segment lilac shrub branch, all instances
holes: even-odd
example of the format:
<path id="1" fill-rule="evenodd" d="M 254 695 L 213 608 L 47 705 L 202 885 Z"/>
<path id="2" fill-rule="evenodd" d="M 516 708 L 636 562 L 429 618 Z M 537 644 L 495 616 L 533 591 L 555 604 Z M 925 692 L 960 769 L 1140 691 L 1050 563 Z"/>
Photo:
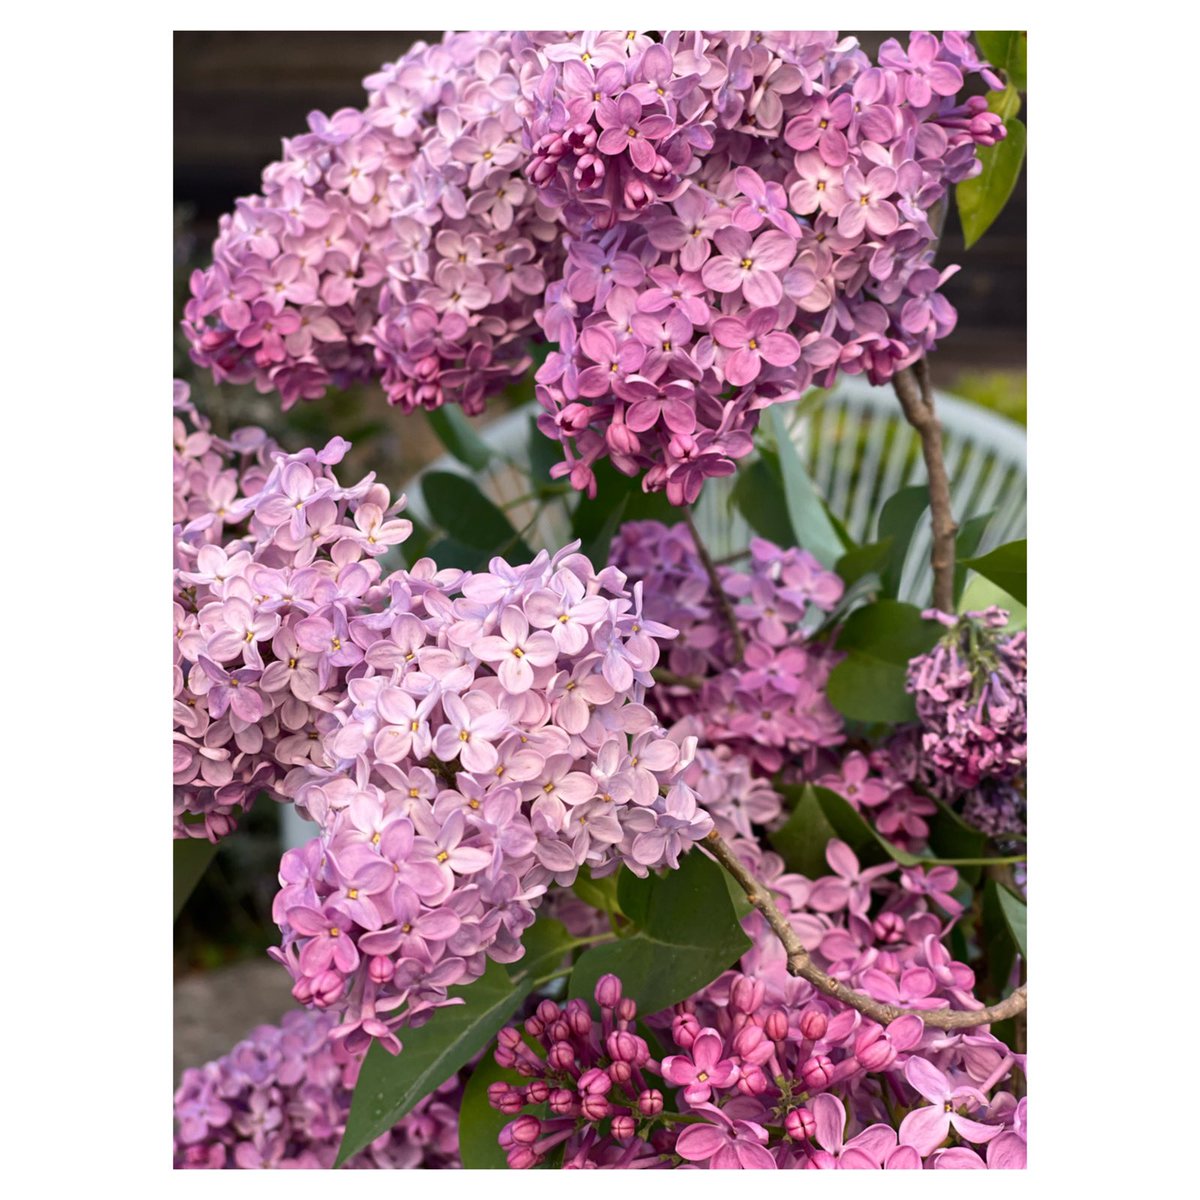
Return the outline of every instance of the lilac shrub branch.
<path id="1" fill-rule="evenodd" d="M 738 858 L 719 832 L 715 829 L 707 835 L 702 844 L 729 873 L 745 893 L 750 903 L 762 916 L 785 949 L 790 974 L 803 978 L 821 991 L 884 1025 L 906 1015 L 917 1015 L 926 1025 L 944 1029 L 971 1028 L 1006 1019 L 1025 1011 L 1027 999 L 1027 985 L 1023 985 L 998 1004 L 971 1011 L 910 1009 L 881 1002 L 855 991 L 829 975 L 814 963 L 787 919 L 773 901 L 769 887 L 758 880 Z"/>

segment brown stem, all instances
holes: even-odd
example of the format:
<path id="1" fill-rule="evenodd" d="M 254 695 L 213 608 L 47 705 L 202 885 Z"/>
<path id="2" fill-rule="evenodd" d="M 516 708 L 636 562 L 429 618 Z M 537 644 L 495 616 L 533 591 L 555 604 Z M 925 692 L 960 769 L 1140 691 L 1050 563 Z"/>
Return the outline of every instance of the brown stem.
<path id="1" fill-rule="evenodd" d="M 952 512 L 949 480 L 944 463 L 941 426 L 936 413 L 927 360 L 923 356 L 912 366 L 897 372 L 893 378 L 893 386 L 907 421 L 919 435 L 928 478 L 932 532 L 931 564 L 933 572 L 933 605 L 944 613 L 952 613 L 954 609 L 954 581 L 957 527 Z"/>
<path id="2" fill-rule="evenodd" d="M 744 657 L 745 643 L 733 607 L 720 579 L 717 569 L 697 530 L 690 507 L 684 507 L 685 519 L 693 538 L 697 554 L 709 578 L 712 595 L 720 610 L 733 639 L 735 661 L 740 663 Z"/>
<path id="3" fill-rule="evenodd" d="M 753 907 L 761 914 L 786 951 L 789 972 L 806 980 L 818 989 L 884 1025 L 904 1015 L 917 1015 L 928 1026 L 945 1029 L 976 1027 L 1011 1017 L 1026 1010 L 1027 988 L 1024 984 L 998 1004 L 977 1010 L 930 1010 L 908 1009 L 880 1002 L 854 990 L 830 976 L 814 963 L 790 924 L 774 902 L 769 887 L 758 881 L 736 856 L 715 828 L 705 839 L 704 845 L 730 874 L 744 891 Z"/>

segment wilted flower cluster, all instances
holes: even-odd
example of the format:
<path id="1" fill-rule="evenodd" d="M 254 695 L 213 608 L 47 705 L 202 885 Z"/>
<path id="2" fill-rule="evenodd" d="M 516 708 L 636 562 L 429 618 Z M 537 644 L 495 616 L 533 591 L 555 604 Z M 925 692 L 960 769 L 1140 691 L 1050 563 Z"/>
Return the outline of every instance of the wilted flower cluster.
<path id="1" fill-rule="evenodd" d="M 768 771 L 778 770 L 787 757 L 801 757 L 842 741 L 842 721 L 825 696 L 825 684 L 838 656 L 825 645 L 810 640 L 804 625 L 806 614 L 831 611 L 843 594 L 843 582 L 806 551 L 781 548 L 758 537 L 751 541 L 749 571 L 721 565 L 717 571 L 746 647 L 739 659 L 725 614 L 713 596 L 711 582 L 687 525 L 666 526 L 652 520 L 623 524 L 614 542 L 609 560 L 644 587 L 648 615 L 680 632 L 665 648 L 664 665 L 675 679 L 657 686 L 651 702 L 664 721 L 692 715 L 698 723 L 701 742 L 728 746 Z"/>
<path id="2" fill-rule="evenodd" d="M 534 155 L 527 172 L 570 235 L 564 274 L 547 289 L 541 327 L 559 347 L 538 373 L 542 431 L 563 441 L 567 462 L 559 469 L 576 487 L 594 489 L 591 467 L 601 455 L 679 504 L 694 502 L 706 476 L 732 474 L 735 459 L 748 453 L 761 408 L 798 397 L 812 382 L 828 387 L 842 370 L 884 382 L 954 328 L 955 313 L 938 288 L 956 268 L 934 269 L 933 248 L 947 187 L 978 172 L 976 145 L 992 145 L 1006 133 L 981 96 L 957 102 L 967 74 L 982 72 L 990 86 L 1001 86 L 962 33 L 913 33 L 907 48 L 889 38 L 874 65 L 854 40 L 829 32 L 520 34 L 514 37 Z"/>
<path id="3" fill-rule="evenodd" d="M 200 1068 L 185 1069 L 175 1100 L 174 1167 L 187 1169 L 332 1168 L 342 1138 L 361 1061 L 328 1035 L 336 1022 L 329 1014 L 294 1011 L 284 1014 L 280 1026 L 261 1025 L 223 1057 Z M 429 1093 L 390 1130 L 345 1164 L 348 1169 L 458 1168 L 458 1110 L 462 1089 L 456 1077 Z"/>
<path id="4" fill-rule="evenodd" d="M 521 342 L 534 326 L 557 348 L 538 373 L 542 431 L 563 444 L 565 459 L 554 471 L 594 493 L 593 465 L 602 455 L 679 504 L 695 501 L 705 477 L 729 474 L 748 451 L 761 409 L 848 372 L 884 382 L 952 329 L 956 315 L 938 289 L 951 272 L 931 265 L 941 210 L 949 187 L 979 171 L 976 149 L 1005 137 L 1003 124 L 978 95 L 958 102 L 968 74 L 1000 87 L 963 32 L 913 33 L 906 48 L 890 38 L 873 64 L 854 39 L 823 32 L 454 33 L 434 47 L 423 43 L 367 79 L 367 107 L 310 116 L 310 131 L 285 143 L 284 159 L 264 171 L 262 195 L 246 198 L 223 221 L 210 269 L 194 274 L 185 323 L 196 360 L 223 377 L 279 391 L 286 405 L 352 379 L 380 375 L 391 400 L 408 408 L 458 402 L 471 412 L 530 363 Z"/>
<path id="5" fill-rule="evenodd" d="M 756 943 L 739 964 L 686 1002 L 647 1020 L 661 1053 L 636 1031 L 636 1007 L 613 975 L 600 979 L 595 992 L 599 1021 L 583 1000 L 543 1001 L 523 1028 L 502 1031 L 495 1059 L 530 1080 L 519 1086 L 499 1081 L 488 1090 L 492 1106 L 515 1117 L 500 1134 L 511 1167 L 534 1167 L 555 1151 L 565 1168 L 860 1169 L 980 1168 L 1021 1169 L 1026 1163 L 1026 1101 L 1016 1096 L 1025 1061 L 986 1030 L 938 1031 L 911 1014 L 882 1026 L 788 974 L 782 949 L 754 913 L 745 922 Z M 811 954 L 837 978 L 879 999 L 917 1009 L 976 1008 L 971 969 L 953 960 L 940 941 L 958 910 L 945 908 L 940 886 L 917 869 L 897 883 L 885 879 L 896 866 L 862 869 L 846 844 L 833 840 L 826 855 L 835 874 L 813 881 L 781 874 L 769 854 L 757 863 Z M 529 1105 L 546 1105 L 545 1117 L 521 1112 Z M 953 914 L 947 924 L 936 914 L 934 904 Z"/>
<path id="6" fill-rule="evenodd" d="M 388 490 L 368 476 L 351 488 L 342 488 L 332 471 L 350 445 L 337 437 L 322 450 L 285 455 L 257 428 L 238 429 L 228 441 L 216 438 L 188 401 L 186 385 L 177 385 L 175 436 L 174 711 L 175 835 L 219 839 L 232 828 L 237 810 L 247 808 L 260 790 L 278 788 L 286 771 L 320 753 L 319 739 L 344 691 L 346 674 L 364 655 L 348 632 L 359 612 L 381 602 L 379 556 L 409 535 L 412 523 L 394 516 L 404 503 L 392 504 Z"/>
<path id="7" fill-rule="evenodd" d="M 570 885 L 585 864 L 596 877 L 626 865 L 641 876 L 651 868 L 677 865 L 678 855 L 713 827 L 684 778 L 696 739 L 670 740 L 642 699 L 668 629 L 642 615 L 642 591 L 611 566 L 598 575 L 573 546 L 516 568 L 496 557 L 487 572 L 438 571 L 428 559 L 388 577 L 389 606 L 351 621 L 348 635 L 335 633 L 361 660 L 321 742 L 321 759 L 289 773 L 284 790 L 322 826 L 322 837 L 284 856 L 274 911 L 284 933 L 279 957 L 293 973 L 296 998 L 343 1013 L 338 1033 L 357 1049 L 373 1036 L 395 1052 L 399 1024 L 426 1019 L 452 986 L 479 977 L 488 957 L 508 963 L 522 956 L 521 935 L 550 884 Z"/>
<path id="8" fill-rule="evenodd" d="M 283 160 L 265 168 L 261 194 L 239 200 L 235 211 L 222 219 L 211 268 L 194 273 L 184 320 L 196 361 L 222 379 L 254 382 L 260 391 L 278 390 L 286 406 L 357 379 L 380 375 L 390 399 L 408 409 L 457 401 L 469 412 L 481 411 L 486 397 L 531 363 L 519 339 L 530 331 L 549 271 L 555 271 L 557 229 L 519 172 L 526 159 L 509 34 L 469 32 L 448 35 L 440 45 L 416 44 L 404 58 L 367 78 L 367 107 L 309 114 L 309 132 L 285 141 Z"/>
<path id="9" fill-rule="evenodd" d="M 955 617 L 929 610 L 924 616 L 940 621 L 948 631 L 930 652 L 909 662 L 908 690 L 915 694 L 921 726 L 919 764 L 930 787 L 946 800 L 961 801 L 964 817 L 988 834 L 1024 833 L 1024 802 L 1022 784 L 1027 754 L 1026 681 L 1027 671 L 1027 640 L 1025 631 L 1003 634 L 1009 614 L 995 607 Z"/>

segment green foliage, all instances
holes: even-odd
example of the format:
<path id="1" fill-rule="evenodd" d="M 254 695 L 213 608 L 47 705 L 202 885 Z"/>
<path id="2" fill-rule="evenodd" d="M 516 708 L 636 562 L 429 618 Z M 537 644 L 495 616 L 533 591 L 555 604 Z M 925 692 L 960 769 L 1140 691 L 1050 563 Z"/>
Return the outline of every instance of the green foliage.
<path id="1" fill-rule="evenodd" d="M 203 838 L 174 839 L 173 862 L 173 881 L 174 903 L 173 920 L 178 918 L 187 900 L 207 869 L 217 850 L 217 845 Z"/>
<path id="2" fill-rule="evenodd" d="M 786 825 L 769 835 L 772 845 L 783 858 L 789 870 L 813 879 L 828 873 L 825 849 L 830 838 L 837 836 L 836 831 L 825 815 L 813 786 L 782 785 L 776 788 L 787 800 L 792 810 Z"/>
<path id="3" fill-rule="evenodd" d="M 967 571 L 964 561 L 975 553 L 995 512 L 995 510 L 975 516 L 965 521 L 956 537 L 956 563 L 954 577 L 954 597 L 956 604 L 961 597 L 965 583 Z"/>
<path id="4" fill-rule="evenodd" d="M 958 613 L 982 610 L 994 605 L 1009 612 L 1009 622 L 1004 627 L 1005 632 L 1014 632 L 1026 628 L 1027 614 L 1026 607 L 1007 592 L 981 575 L 975 574 L 967 585 L 957 606 Z"/>
<path id="5" fill-rule="evenodd" d="M 830 702 L 847 718 L 869 723 L 882 722 L 896 724 L 916 719 L 915 702 L 906 690 L 906 670 L 909 659 L 931 650 L 941 631 L 936 623 L 923 620 L 916 606 L 884 598 L 859 609 L 849 616 L 838 637 L 837 648 L 846 652 L 846 657 L 831 673 L 827 691 Z"/>
<path id="6" fill-rule="evenodd" d="M 765 458 L 759 458 L 738 470 L 730 496 L 730 501 L 756 533 L 780 546 L 788 546 L 793 540 L 792 527 L 785 507 L 779 503 L 781 487 L 781 481 L 770 461 Z"/>
<path id="7" fill-rule="evenodd" d="M 449 404 L 434 410 L 426 410 L 427 419 L 444 447 L 456 459 L 472 469 L 479 470 L 486 468 L 494 456 L 493 450 L 478 434 L 461 408 L 456 405 Z"/>
<path id="8" fill-rule="evenodd" d="M 1027 543 L 1024 538 L 998 547 L 981 558 L 968 558 L 959 560 L 963 566 L 974 570 L 1008 593 L 1023 605 L 1027 604 L 1026 589 L 1027 565 Z"/>
<path id="9" fill-rule="evenodd" d="M 1017 951 L 1023 957 L 1027 957 L 1027 906 L 1023 900 L 1005 887 L 997 887 L 997 899 Z"/>
<path id="10" fill-rule="evenodd" d="M 928 485 L 924 483 L 901 488 L 884 503 L 878 519 L 877 540 L 891 539 L 891 553 L 881 576 L 884 594 L 893 598 L 898 595 L 903 567 L 918 523 L 929 506 Z"/>
<path id="11" fill-rule="evenodd" d="M 618 888 L 619 874 L 615 872 L 600 879 L 592 879 L 590 869 L 585 865 L 580 870 L 572 889 L 579 899 L 597 909 L 611 915 L 623 915 L 618 898 Z"/>
<path id="12" fill-rule="evenodd" d="M 522 562 L 533 558 L 533 553 L 499 508 L 483 494 L 471 479 L 455 473 L 436 471 L 422 476 L 423 495 L 432 518 L 447 535 L 430 548 L 429 553 L 436 558 L 440 566 L 455 566 L 465 569 L 479 569 L 493 556 L 500 555 L 511 561 Z"/>
<path id="13" fill-rule="evenodd" d="M 507 1169 L 506 1153 L 498 1143 L 499 1133 L 512 1117 L 493 1108 L 488 1101 L 487 1089 L 490 1084 L 502 1080 L 518 1086 L 527 1082 L 516 1071 L 498 1067 L 491 1054 L 486 1054 L 473 1070 L 466 1084 L 459 1114 L 459 1151 L 464 1169 Z"/>
<path id="14" fill-rule="evenodd" d="M 597 495 L 592 501 L 584 497 L 574 510 L 572 521 L 572 536 L 581 540 L 584 551 L 599 568 L 606 563 L 612 538 L 621 524 L 628 521 L 653 519 L 670 526 L 684 519 L 683 510 L 671 505 L 664 492 L 648 493 L 642 491 L 639 478 L 633 478 L 620 474 L 606 458 L 596 464 L 594 470 L 597 482 Z"/>
<path id="15" fill-rule="evenodd" d="M 879 577 L 884 569 L 891 560 L 894 540 L 890 535 L 878 541 L 862 545 L 845 553 L 837 562 L 834 569 L 844 582 L 847 589 L 860 580 L 872 575 Z"/>
<path id="16" fill-rule="evenodd" d="M 569 996 L 592 1000 L 596 981 L 608 972 L 621 977 L 624 994 L 634 999 L 642 1016 L 663 1010 L 695 993 L 735 963 L 751 944 L 739 925 L 720 866 L 694 849 L 680 859 L 680 869 L 639 879 L 626 869 L 621 872 L 617 891 L 620 908 L 633 923 L 633 932 L 615 942 L 588 948 L 575 964 L 569 983 Z"/>
<path id="17" fill-rule="evenodd" d="M 792 543 L 809 551 L 825 566 L 832 568 L 841 557 L 846 547 L 823 502 L 789 434 L 778 406 L 773 406 L 767 411 L 768 422 L 773 428 L 779 459 L 787 511 L 793 535 Z"/>
<path id="18" fill-rule="evenodd" d="M 408 1113 L 422 1097 L 451 1077 L 490 1042 L 514 1014 L 526 996 L 556 970 L 574 943 L 561 923 L 542 918 L 524 934 L 525 957 L 506 968 L 490 960 L 483 975 L 469 984 L 449 989 L 449 996 L 462 999 L 463 1004 L 441 1007 L 425 1025 L 402 1032 L 403 1050 L 392 1057 L 377 1043 L 372 1044 L 363 1063 L 336 1164 L 340 1166 Z"/>
<path id="19" fill-rule="evenodd" d="M 980 174 L 959 183 L 956 189 L 956 199 L 963 230 L 965 247 L 970 249 L 988 229 L 1002 210 L 1014 189 L 1022 168 L 1026 145 L 1026 129 L 1016 116 L 1006 120 L 1007 137 L 993 146 L 979 148 L 978 156 L 983 166 Z"/>
<path id="20" fill-rule="evenodd" d="M 1027 91 L 1027 31 L 976 31 L 974 37 L 983 57 L 996 68 L 1004 71 L 1010 84 L 1019 91 Z"/>

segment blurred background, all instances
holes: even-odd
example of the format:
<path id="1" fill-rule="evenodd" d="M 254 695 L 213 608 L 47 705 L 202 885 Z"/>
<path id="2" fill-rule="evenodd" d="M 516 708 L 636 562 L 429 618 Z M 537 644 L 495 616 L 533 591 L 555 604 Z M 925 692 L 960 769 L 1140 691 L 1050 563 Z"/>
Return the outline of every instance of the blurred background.
<path id="1" fill-rule="evenodd" d="M 221 433 L 243 424 L 262 424 L 290 451 L 342 434 L 356 445 L 345 471 L 351 480 L 371 469 L 395 492 L 415 472 L 442 452 L 439 442 L 421 416 L 406 419 L 388 406 L 377 388 L 359 387 L 280 414 L 277 399 L 258 395 L 252 387 L 217 387 L 190 363 L 179 325 L 191 270 L 207 265 L 218 219 L 238 197 L 257 191 L 261 169 L 280 154 L 281 138 L 305 131 L 307 113 L 363 104 L 362 77 L 403 54 L 415 40 L 438 41 L 441 32 L 201 32 L 174 33 L 174 312 L 175 375 L 191 383 L 194 397 Z M 270 914 L 280 850 L 279 809 L 262 800 L 223 846 L 175 925 L 175 1074 L 226 1052 L 257 1023 L 274 1020 L 292 1004 L 288 974 L 264 954 L 279 936 Z M 959 312 L 959 325 L 936 353 L 932 369 L 936 384 L 1024 424 L 1026 399 L 1026 198 L 1024 174 L 996 224 L 967 252 L 953 206 L 940 247 L 938 264 L 961 263 L 965 269 L 948 281 L 943 291 Z M 901 30 L 856 33 L 870 53 L 888 36 L 907 37 Z M 492 418 L 505 407 L 497 402 L 488 409 Z"/>

